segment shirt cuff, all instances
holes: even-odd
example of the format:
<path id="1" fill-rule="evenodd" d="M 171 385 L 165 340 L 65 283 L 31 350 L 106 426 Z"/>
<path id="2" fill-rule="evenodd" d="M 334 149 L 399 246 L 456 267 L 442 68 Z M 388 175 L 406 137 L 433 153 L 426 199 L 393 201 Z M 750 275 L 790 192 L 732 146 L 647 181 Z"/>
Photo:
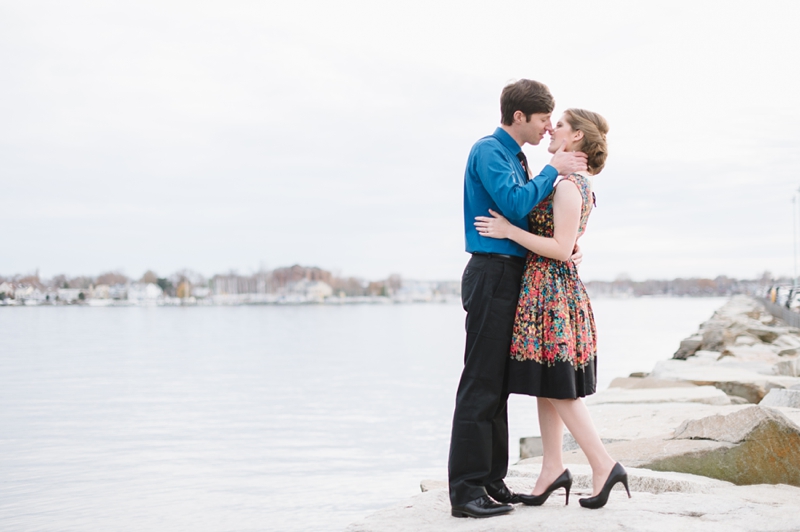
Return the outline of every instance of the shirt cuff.
<path id="1" fill-rule="evenodd" d="M 540 175 L 544 175 L 548 177 L 551 177 L 556 178 L 558 175 L 558 171 L 552 166 L 548 164 L 542 169 L 542 170 Z"/>

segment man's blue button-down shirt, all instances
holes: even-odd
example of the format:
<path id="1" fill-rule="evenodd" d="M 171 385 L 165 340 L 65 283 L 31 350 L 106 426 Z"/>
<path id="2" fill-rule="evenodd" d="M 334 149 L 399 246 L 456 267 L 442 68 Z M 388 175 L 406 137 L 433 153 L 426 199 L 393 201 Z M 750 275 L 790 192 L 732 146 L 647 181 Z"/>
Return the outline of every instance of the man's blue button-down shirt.
<path id="1" fill-rule="evenodd" d="M 476 252 L 505 254 L 524 257 L 528 253 L 526 249 L 507 239 L 496 239 L 480 236 L 474 226 L 475 216 L 489 216 L 489 209 L 499 212 L 515 225 L 526 230 L 528 229 L 527 216 L 539 202 L 551 193 L 558 170 L 547 164 L 538 176 L 529 181 L 517 156 L 521 149 L 515 140 L 504 130 L 498 127 L 494 133 L 477 141 L 470 152 L 465 173 L 464 196 L 464 215 L 466 246 L 466 251 L 470 253 Z"/>

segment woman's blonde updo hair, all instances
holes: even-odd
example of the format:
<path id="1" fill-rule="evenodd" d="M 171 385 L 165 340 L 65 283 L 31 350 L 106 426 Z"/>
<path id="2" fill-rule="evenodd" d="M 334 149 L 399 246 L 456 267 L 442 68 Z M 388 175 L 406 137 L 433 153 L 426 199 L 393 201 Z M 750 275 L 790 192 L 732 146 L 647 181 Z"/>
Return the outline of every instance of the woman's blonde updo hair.
<path id="1" fill-rule="evenodd" d="M 586 154 L 588 159 L 587 164 L 589 172 L 595 176 L 603 170 L 608 153 L 606 135 L 609 129 L 607 121 L 599 114 L 582 109 L 571 108 L 565 111 L 566 120 L 574 131 L 582 131 L 584 135 L 579 144 L 572 148 L 576 151 L 580 151 Z"/>

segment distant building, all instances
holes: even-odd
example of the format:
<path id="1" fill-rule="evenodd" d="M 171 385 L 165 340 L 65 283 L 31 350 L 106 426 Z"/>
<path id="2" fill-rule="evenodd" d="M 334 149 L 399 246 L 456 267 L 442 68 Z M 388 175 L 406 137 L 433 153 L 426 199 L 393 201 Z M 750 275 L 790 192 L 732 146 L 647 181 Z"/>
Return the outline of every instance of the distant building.
<path id="1" fill-rule="evenodd" d="M 332 296 L 333 290 L 329 284 L 321 281 L 311 281 L 306 284 L 305 289 L 305 295 L 309 300 L 321 302 L 326 298 Z"/>
<path id="2" fill-rule="evenodd" d="M 106 284 L 99 284 L 96 286 L 90 286 L 89 293 L 89 297 L 95 299 L 110 299 L 110 286 Z"/>
<path id="3" fill-rule="evenodd" d="M 163 290 L 157 285 L 153 283 L 131 283 L 127 289 L 127 299 L 132 302 L 137 303 L 154 302 L 163 297 Z"/>
<path id="4" fill-rule="evenodd" d="M 45 292 L 34 286 L 30 285 L 20 285 L 15 288 L 14 297 L 18 302 L 27 305 L 37 305 L 47 300 L 47 296 Z"/>
<path id="5" fill-rule="evenodd" d="M 0 294 L 3 294 L 5 298 L 13 298 L 15 293 L 14 286 L 10 283 L 4 282 L 0 284 Z"/>
<path id="6" fill-rule="evenodd" d="M 206 287 L 198 286 L 193 286 L 191 291 L 191 295 L 197 298 L 205 298 L 209 296 L 211 292 L 210 288 Z"/>
<path id="7" fill-rule="evenodd" d="M 124 284 L 116 284 L 109 286 L 109 297 L 114 300 L 123 300 L 127 299 L 127 286 Z"/>
<path id="8" fill-rule="evenodd" d="M 57 292 L 57 296 L 60 301 L 69 303 L 74 302 L 80 299 L 80 295 L 84 292 L 84 289 L 76 288 L 59 288 Z"/>

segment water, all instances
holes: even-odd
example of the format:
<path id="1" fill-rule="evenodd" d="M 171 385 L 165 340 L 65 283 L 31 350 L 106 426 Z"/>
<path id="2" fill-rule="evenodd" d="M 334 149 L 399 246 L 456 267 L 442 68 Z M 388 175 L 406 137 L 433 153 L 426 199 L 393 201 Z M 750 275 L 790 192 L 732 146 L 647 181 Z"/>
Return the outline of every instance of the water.
<path id="1" fill-rule="evenodd" d="M 39 307 L 0 308 L 0 529 L 12 531 L 47 530 L 194 530 L 336 531 L 369 513 L 418 493 L 421 478 L 445 479 L 452 406 L 463 357 L 463 312 L 458 304 L 270 307 L 134 308 Z M 723 298 L 594 300 L 600 339 L 599 385 L 603 389 L 614 376 L 649 370 L 657 360 L 670 357 L 682 339 L 724 302 Z M 518 457 L 517 438 L 537 434 L 534 399 L 514 396 L 510 402 L 512 462 Z"/>

